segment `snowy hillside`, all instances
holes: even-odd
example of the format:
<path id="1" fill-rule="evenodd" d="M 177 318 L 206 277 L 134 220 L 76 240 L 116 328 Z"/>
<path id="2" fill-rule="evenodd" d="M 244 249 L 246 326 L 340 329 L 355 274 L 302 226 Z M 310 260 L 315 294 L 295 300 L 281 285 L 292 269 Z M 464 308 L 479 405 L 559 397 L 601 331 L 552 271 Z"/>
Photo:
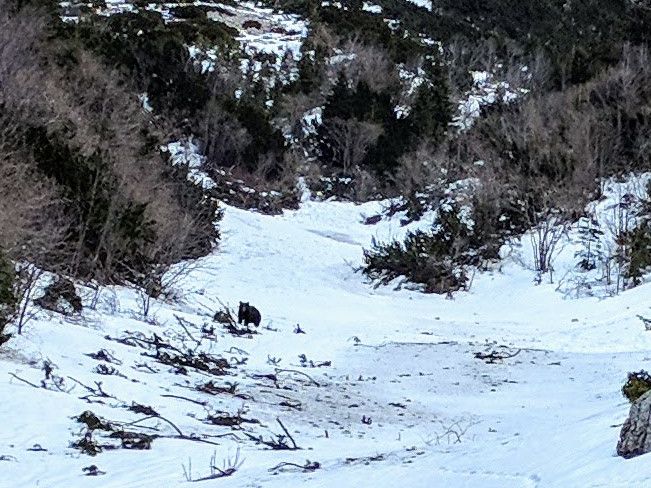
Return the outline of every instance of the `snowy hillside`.
<path id="1" fill-rule="evenodd" d="M 619 390 L 627 372 L 644 366 L 651 351 L 651 337 L 636 315 L 649 315 L 649 284 L 610 298 L 566 299 L 555 284 L 534 285 L 534 273 L 512 259 L 506 259 L 500 269 L 476 275 L 470 292 L 455 294 L 454 299 L 385 287 L 373 289 L 354 270 L 373 237 L 384 240 L 405 234 L 398 217 L 370 226 L 361 222 L 382 209 L 379 203 L 304 202 L 299 210 L 271 217 L 227 207 L 220 251 L 198 261 L 175 286 L 174 299 L 153 302 L 145 321 L 139 294 L 123 288 L 103 288 L 92 311 L 93 290 L 85 289 L 85 310 L 80 317 L 70 319 L 37 309 L 23 336 L 12 340 L 0 351 L 0 414 L 4 420 L 0 436 L 0 487 L 76 487 L 137 488 L 187 486 L 189 481 L 221 474 L 211 464 L 232 475 L 219 480 L 199 482 L 197 486 L 331 487 L 336 486 L 409 487 L 642 487 L 651 485 L 651 470 L 644 456 L 628 461 L 615 457 L 615 443 L 629 406 Z M 224 303 L 235 309 L 239 301 L 248 301 L 262 312 L 262 326 L 252 335 L 235 337 L 212 318 Z M 87 410 L 113 426 L 87 434 L 87 427 L 75 419 Z M 95 457 L 81 452 L 81 446 L 103 448 Z M 490 362 L 490 352 L 506 358 Z M 86 414 L 87 426 L 98 420 Z M 179 357 L 193 360 L 182 367 Z"/>

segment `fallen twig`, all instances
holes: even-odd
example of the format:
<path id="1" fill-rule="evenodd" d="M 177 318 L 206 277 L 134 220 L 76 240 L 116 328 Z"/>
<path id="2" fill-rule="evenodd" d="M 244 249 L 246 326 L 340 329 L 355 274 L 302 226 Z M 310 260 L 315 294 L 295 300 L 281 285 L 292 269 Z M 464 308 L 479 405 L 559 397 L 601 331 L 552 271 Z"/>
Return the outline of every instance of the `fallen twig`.
<path id="1" fill-rule="evenodd" d="M 123 424 L 121 425 L 126 426 L 130 426 L 135 425 L 144 421 L 154 418 L 162 420 L 169 424 L 180 436 L 185 437 L 186 437 L 183 433 L 176 425 L 166 418 L 159 415 L 151 415 L 135 421 L 129 423 Z"/>
<path id="2" fill-rule="evenodd" d="M 283 373 L 292 373 L 300 375 L 305 377 L 309 379 L 315 386 L 320 387 L 321 385 L 309 375 L 303 372 L 296 370 L 291 369 L 287 369 L 275 368 L 275 370 L 276 374 Z"/>
<path id="3" fill-rule="evenodd" d="M 321 464 L 318 462 L 312 462 L 307 459 L 305 465 L 300 465 L 295 463 L 289 462 L 283 462 L 269 469 L 269 472 L 274 473 L 274 474 L 282 470 L 287 467 L 295 467 L 306 472 L 312 472 L 317 470 L 321 468 Z"/>
<path id="4" fill-rule="evenodd" d="M 493 364 L 499 361 L 512 358 L 518 355 L 523 349 L 519 349 L 513 353 L 501 353 L 496 351 L 492 351 L 489 353 L 476 352 L 474 355 L 475 358 L 485 361 L 489 364 Z"/>
<path id="5" fill-rule="evenodd" d="M 162 394 L 160 397 L 181 399 L 202 406 L 206 406 L 207 402 L 203 401 L 199 401 L 189 398 L 181 396 L 169 394 Z"/>
<path id="6" fill-rule="evenodd" d="M 9 373 L 9 375 L 20 381 L 25 383 L 33 387 L 38 389 L 42 388 L 42 387 L 22 378 L 21 378 L 13 373 Z"/>
<path id="7" fill-rule="evenodd" d="M 186 323 L 191 323 L 175 314 L 174 316 L 178 322 L 181 327 L 192 341 L 196 343 L 198 348 L 201 345 L 201 341 L 198 340 L 192 336 L 185 324 Z"/>
<path id="8" fill-rule="evenodd" d="M 277 421 L 280 426 L 292 443 L 294 449 L 298 449 L 298 447 L 295 441 L 284 425 L 280 420 L 279 418 L 276 418 Z"/>
<path id="9" fill-rule="evenodd" d="M 102 382 L 95 382 L 96 388 L 89 387 L 78 380 L 70 376 L 68 376 L 69 379 L 80 385 L 92 394 L 85 397 L 81 397 L 79 398 L 88 400 L 90 397 L 107 398 L 113 398 L 113 399 L 117 398 L 105 392 L 102 388 Z"/>

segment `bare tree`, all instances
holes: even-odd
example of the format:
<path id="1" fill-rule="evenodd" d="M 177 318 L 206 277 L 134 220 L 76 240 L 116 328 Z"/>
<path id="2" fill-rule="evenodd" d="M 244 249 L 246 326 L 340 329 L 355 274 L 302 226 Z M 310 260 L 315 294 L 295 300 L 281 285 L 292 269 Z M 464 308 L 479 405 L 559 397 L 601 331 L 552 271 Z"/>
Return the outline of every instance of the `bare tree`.
<path id="1" fill-rule="evenodd" d="M 354 37 L 347 40 L 343 45 L 342 51 L 347 55 L 346 61 L 343 66 L 354 87 L 360 81 L 365 82 L 373 91 L 378 92 L 394 89 L 399 85 L 399 78 L 395 68 L 395 65 L 390 58 L 388 52 L 383 48 L 376 45 L 363 43 L 358 37 Z"/>
<path id="2" fill-rule="evenodd" d="M 351 169 L 361 163 L 366 155 L 368 150 L 377 140 L 382 133 L 382 128 L 377 124 L 369 122 L 360 121 L 354 118 L 345 120 L 336 118 L 328 122 L 327 127 L 327 133 L 332 144 L 335 163 L 341 166 L 345 175 L 350 175 Z"/>
<path id="3" fill-rule="evenodd" d="M 202 151 L 206 158 L 206 169 L 212 174 L 221 167 L 226 168 L 239 166 L 243 161 L 243 155 L 252 139 L 244 127 L 242 127 L 232 115 L 226 113 L 222 107 L 214 100 L 205 107 L 201 122 L 200 134 L 202 145 Z"/>
<path id="4" fill-rule="evenodd" d="M 432 185 L 441 186 L 443 182 L 447 180 L 447 158 L 443 151 L 434 149 L 428 143 L 422 143 L 415 150 L 407 153 L 400 157 L 398 161 L 399 165 L 395 173 L 392 177 L 393 183 L 398 194 L 407 197 L 413 196 L 416 192 L 424 190 Z"/>
<path id="5" fill-rule="evenodd" d="M 300 141 L 304 138 L 306 129 L 311 129 L 306 125 L 305 118 L 306 114 L 312 109 L 323 106 L 325 102 L 325 96 L 319 92 L 315 92 L 308 94 L 301 93 L 293 94 L 287 94 L 282 97 L 279 104 L 279 113 L 275 121 L 275 125 L 282 127 L 284 133 L 296 141 Z"/>

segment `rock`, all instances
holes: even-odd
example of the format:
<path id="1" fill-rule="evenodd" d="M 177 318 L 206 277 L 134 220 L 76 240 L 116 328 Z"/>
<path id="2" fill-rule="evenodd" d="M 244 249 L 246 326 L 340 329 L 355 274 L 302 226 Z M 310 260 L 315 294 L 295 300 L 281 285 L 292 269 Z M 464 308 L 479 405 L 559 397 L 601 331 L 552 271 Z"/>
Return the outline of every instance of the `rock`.
<path id="1" fill-rule="evenodd" d="M 633 403 L 630 410 L 628 418 L 623 425 L 620 434 L 620 438 L 617 445 L 617 454 L 625 458 L 630 458 L 651 452 L 651 391 L 648 391 Z"/>
<path id="2" fill-rule="evenodd" d="M 243 22 L 242 27 L 245 29 L 255 29 L 259 30 L 262 28 L 262 24 L 258 21 L 252 20 L 247 20 Z"/>
<path id="3" fill-rule="evenodd" d="M 47 286 L 43 296 L 33 301 L 38 305 L 45 309 L 66 315 L 74 313 L 80 313 L 83 307 L 81 299 L 77 293 L 74 284 L 70 280 L 59 277 L 56 281 Z"/>
<path id="4" fill-rule="evenodd" d="M 368 217 L 364 220 L 364 225 L 374 225 L 378 223 L 382 220 L 382 214 L 372 216 Z"/>
<path id="5" fill-rule="evenodd" d="M 219 323 L 224 324 L 233 324 L 235 323 L 234 319 L 228 311 L 224 310 L 219 310 L 213 315 L 213 320 Z"/>

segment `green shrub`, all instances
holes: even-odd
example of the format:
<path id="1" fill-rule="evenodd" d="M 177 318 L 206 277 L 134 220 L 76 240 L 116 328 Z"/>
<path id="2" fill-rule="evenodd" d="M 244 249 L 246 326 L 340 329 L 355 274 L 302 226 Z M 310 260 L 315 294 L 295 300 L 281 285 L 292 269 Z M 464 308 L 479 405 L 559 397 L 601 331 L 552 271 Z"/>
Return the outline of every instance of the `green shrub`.
<path id="1" fill-rule="evenodd" d="M 170 13 L 177 19 L 202 19 L 207 17 L 207 10 L 199 6 L 193 5 L 184 5 L 170 8 Z"/>
<path id="2" fill-rule="evenodd" d="M 437 235 L 430 234 L 420 231 L 408 234 L 404 243 L 397 242 L 383 244 L 373 241 L 371 250 L 364 250 L 364 266 L 362 272 L 373 281 L 385 285 L 397 278 L 403 277 L 412 282 L 424 285 L 424 291 L 428 293 L 445 293 L 461 289 L 467 283 L 467 277 L 463 269 L 459 268 L 446 253 L 450 246 L 449 242 Z"/>
<path id="3" fill-rule="evenodd" d="M 234 39 L 238 34 L 237 30 L 221 22 L 209 19 L 204 16 L 191 19 L 166 25 L 169 30 L 180 34 L 188 45 L 192 44 L 201 46 L 207 48 L 217 48 L 221 51 L 227 54 L 238 48 L 238 44 Z"/>
<path id="4" fill-rule="evenodd" d="M 638 222 L 636 227 L 624 235 L 625 248 L 628 250 L 625 276 L 630 282 L 630 286 L 637 286 L 641 284 L 643 277 L 651 271 L 651 183 L 648 183 L 646 196 L 642 199 L 640 208 L 637 215 Z"/>
<path id="5" fill-rule="evenodd" d="M 371 250 L 364 250 L 364 264 L 361 269 L 362 273 L 378 284 L 388 284 L 396 278 L 403 277 L 410 282 L 424 285 L 424 291 L 428 293 L 448 293 L 464 288 L 468 281 L 467 266 L 477 266 L 482 262 L 480 232 L 475 231 L 475 225 L 468 225 L 461 217 L 460 208 L 455 204 L 441 206 L 438 221 L 430 232 L 418 231 L 408 233 L 404 242 L 378 243 L 374 239 Z"/>
<path id="6" fill-rule="evenodd" d="M 651 227 L 647 221 L 644 224 L 627 233 L 626 237 L 629 253 L 629 259 L 626 276 L 631 280 L 631 285 L 634 286 L 641 284 L 643 276 L 651 270 Z"/>
<path id="7" fill-rule="evenodd" d="M 622 394 L 632 403 L 633 403 L 648 391 L 651 390 L 651 375 L 644 370 L 639 370 L 641 371 L 628 373 L 628 377 L 626 382 L 622 388 Z"/>
<path id="8" fill-rule="evenodd" d="M 126 70 L 134 81 L 139 91 L 147 93 L 151 104 L 156 112 L 179 113 L 191 116 L 204 106 L 210 96 L 205 76 L 192 64 L 186 44 L 208 39 L 218 44 L 214 38 L 227 39 L 230 35 L 216 24 L 202 19 L 166 25 L 160 13 L 146 12 L 117 14 L 107 18 L 97 16 L 70 28 L 70 37 L 79 39 L 83 45 L 101 57 L 107 66 Z M 195 29 L 191 23 L 203 26 Z"/>

